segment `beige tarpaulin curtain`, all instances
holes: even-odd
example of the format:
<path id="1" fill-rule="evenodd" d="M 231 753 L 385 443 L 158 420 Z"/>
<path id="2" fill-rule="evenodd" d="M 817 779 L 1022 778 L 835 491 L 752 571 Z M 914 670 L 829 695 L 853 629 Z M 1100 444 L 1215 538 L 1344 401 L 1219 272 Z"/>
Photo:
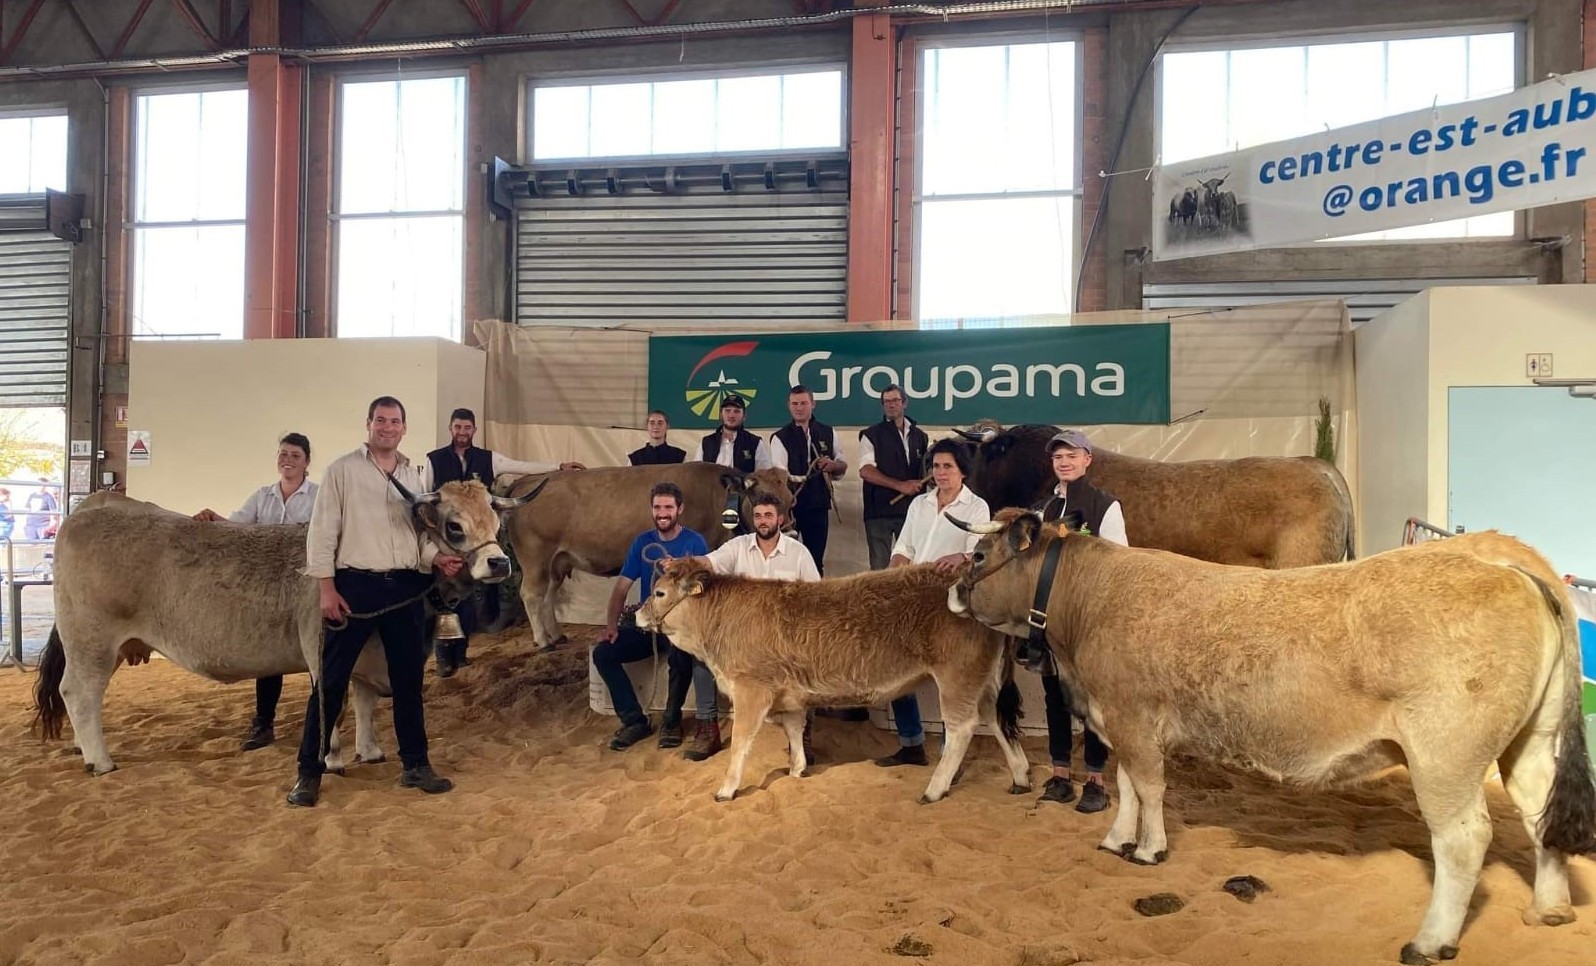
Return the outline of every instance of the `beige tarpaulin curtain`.
<path id="1" fill-rule="evenodd" d="M 1171 397 L 1174 422 L 1169 426 L 1088 425 L 1093 444 L 1139 456 L 1170 460 L 1308 455 L 1313 452 L 1319 398 L 1331 399 L 1339 465 L 1351 485 L 1356 483 L 1352 341 L 1345 308 L 1341 301 L 1300 301 L 1233 308 L 1100 313 L 1026 320 L 1026 325 L 1171 323 Z M 580 460 L 589 465 L 625 465 L 627 453 L 643 444 L 648 392 L 648 330 L 634 325 L 623 329 L 521 326 L 482 320 L 475 329 L 488 354 L 483 444 L 519 459 Z M 853 573 L 867 568 L 857 461 L 857 427 L 838 427 L 838 444 L 851 469 L 837 485 L 840 519 L 834 515 L 825 565 L 829 576 Z M 570 582 L 560 619 L 588 623 L 602 621 L 608 581 L 586 577 Z M 768 323 L 696 329 L 661 327 L 660 334 L 759 334 L 772 331 Z M 671 443 L 693 452 L 703 432 L 672 429 Z M 925 425 L 934 441 L 950 427 Z M 871 328 L 913 328 L 901 321 Z M 826 422 L 824 401 L 817 404 L 817 418 Z"/>

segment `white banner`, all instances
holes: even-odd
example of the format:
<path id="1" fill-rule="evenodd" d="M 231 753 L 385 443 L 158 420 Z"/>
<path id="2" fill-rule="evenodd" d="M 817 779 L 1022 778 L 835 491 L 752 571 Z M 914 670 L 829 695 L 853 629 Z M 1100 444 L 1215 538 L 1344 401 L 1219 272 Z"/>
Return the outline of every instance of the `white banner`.
<path id="1" fill-rule="evenodd" d="M 1269 247 L 1596 197 L 1596 69 L 1528 86 L 1502 96 L 1414 112 L 1236 152 L 1162 166 L 1155 173 L 1153 227 L 1155 260 Z"/>

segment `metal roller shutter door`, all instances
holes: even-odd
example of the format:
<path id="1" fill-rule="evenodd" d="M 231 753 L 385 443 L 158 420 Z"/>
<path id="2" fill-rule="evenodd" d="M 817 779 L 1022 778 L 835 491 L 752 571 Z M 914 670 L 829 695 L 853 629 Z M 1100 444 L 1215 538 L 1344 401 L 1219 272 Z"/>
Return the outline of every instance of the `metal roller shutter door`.
<path id="1" fill-rule="evenodd" d="M 771 321 L 784 326 L 845 321 L 848 199 L 845 190 L 728 192 L 707 185 L 678 192 L 536 197 L 517 201 L 515 317 L 518 324 L 603 325 Z"/>
<path id="2" fill-rule="evenodd" d="M 0 195 L 0 407 L 65 406 L 67 397 L 70 334 L 71 244 L 45 231 L 45 199 L 43 195 Z"/>

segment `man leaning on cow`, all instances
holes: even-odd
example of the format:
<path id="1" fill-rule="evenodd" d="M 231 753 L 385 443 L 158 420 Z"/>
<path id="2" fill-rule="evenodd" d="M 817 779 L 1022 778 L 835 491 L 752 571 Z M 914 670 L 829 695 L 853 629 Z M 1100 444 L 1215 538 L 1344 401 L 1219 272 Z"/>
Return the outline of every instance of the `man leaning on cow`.
<path id="1" fill-rule="evenodd" d="M 1128 546 L 1123 510 L 1116 498 L 1096 488 L 1084 478 L 1093 458 L 1089 437 L 1077 430 L 1063 430 L 1052 437 L 1047 448 L 1057 483 L 1051 495 L 1032 507 L 1046 521 L 1058 521 L 1068 512 L 1080 513 L 1082 530 L 1122 546 Z M 1049 750 L 1053 768 L 1039 800 L 1066 803 L 1076 799 L 1071 770 L 1073 751 L 1073 708 L 1068 690 L 1062 685 L 1046 641 L 1033 639 L 1022 644 L 1022 663 L 1041 672 L 1046 706 Z M 1109 748 L 1088 726 L 1083 734 L 1083 754 L 1087 775 L 1075 810 L 1085 813 L 1101 811 L 1110 804 L 1103 779 Z"/>
<path id="2" fill-rule="evenodd" d="M 711 567 L 716 573 L 755 578 L 806 582 L 819 580 L 821 576 L 812 554 L 804 544 L 785 535 L 782 530 L 786 523 L 779 496 L 768 492 L 759 492 L 753 499 L 752 520 L 755 532 L 735 537 L 707 555 Z M 805 761 L 815 763 L 811 737 L 813 712 L 806 716 L 802 739 Z"/>
<path id="3" fill-rule="evenodd" d="M 422 694 L 422 678 L 426 655 L 422 598 L 432 584 L 431 570 L 453 578 L 464 566 L 462 557 L 444 553 L 413 527 L 411 504 L 398 487 L 421 493 L 429 489 L 425 464 L 415 464 L 397 449 L 406 432 L 406 415 L 402 402 L 384 395 L 368 405 L 367 443 L 329 464 L 317 494 L 307 536 L 307 575 L 319 579 L 321 615 L 326 622 L 320 671 L 307 703 L 296 784 L 288 796 L 288 804 L 308 807 L 317 804 L 330 732 L 338 720 L 355 662 L 374 630 L 379 631 L 393 694 L 393 718 L 403 770 L 399 784 L 433 794 L 448 792 L 453 785 L 430 766 Z"/>
<path id="4" fill-rule="evenodd" d="M 661 410 L 652 410 L 647 415 L 646 424 L 647 440 L 644 446 L 628 454 L 629 464 L 633 466 L 648 465 L 679 464 L 686 460 L 687 452 L 668 443 L 669 422 L 667 414 Z"/>
<path id="5" fill-rule="evenodd" d="M 834 429 L 814 418 L 814 394 L 800 383 L 789 390 L 788 405 L 791 421 L 770 436 L 770 451 L 773 464 L 787 472 L 794 486 L 793 522 L 800 539 L 813 555 L 820 573 L 824 574 L 824 557 L 829 535 L 829 516 L 833 503 L 831 482 L 846 473 L 847 464 L 837 451 Z"/>
<path id="6" fill-rule="evenodd" d="M 680 747 L 684 739 L 682 712 L 690 684 L 695 690 L 696 731 L 693 744 L 683 754 L 688 760 L 703 761 L 721 750 L 715 680 L 707 665 L 673 646 L 666 636 L 646 633 L 631 623 L 621 625 L 623 606 L 632 583 L 640 583 L 641 597 L 645 602 L 652 591 L 656 563 L 663 559 L 708 555 L 708 545 L 701 534 L 679 524 L 684 501 L 682 491 L 674 482 L 655 483 L 650 492 L 650 509 L 655 528 L 638 535 L 630 546 L 609 600 L 605 627 L 592 653 L 593 664 L 608 689 L 620 726 L 608 742 L 610 750 L 625 750 L 654 732 L 648 716 L 640 703 L 623 665 L 663 652 L 667 659 L 667 702 L 660 726 L 658 746 L 664 749 Z"/>
<path id="7" fill-rule="evenodd" d="M 309 439 L 301 433 L 289 432 L 280 439 L 276 459 L 279 480 L 256 491 L 239 510 L 225 518 L 232 522 L 250 524 L 297 524 L 310 522 L 318 486 L 307 479 L 311 451 Z M 283 679 L 280 675 L 256 679 L 256 709 L 248 732 L 241 746 L 244 751 L 256 750 L 275 742 L 275 715 L 282 691 Z M 222 517 L 209 507 L 195 514 L 194 519 L 204 522 L 221 521 Z"/>
<path id="8" fill-rule="evenodd" d="M 720 402 L 720 424 L 717 429 L 703 437 L 694 456 L 694 461 L 709 462 L 750 473 L 759 470 L 772 468 L 773 464 L 770 449 L 763 439 L 745 429 L 743 425 L 746 414 L 746 401 L 739 393 L 727 393 Z"/>
<path id="9" fill-rule="evenodd" d="M 990 510 L 986 502 L 963 484 L 970 469 L 965 447 L 950 438 L 932 445 L 927 453 L 935 489 L 915 498 L 909 509 L 901 532 L 893 548 L 890 567 L 934 563 L 939 571 L 950 574 L 969 560 L 979 536 L 960 529 L 946 518 L 950 514 L 968 524 L 990 520 Z M 928 764 L 924 743 L 924 732 L 917 697 L 911 692 L 892 701 L 891 706 L 900 742 L 900 749 L 892 755 L 876 759 L 876 764 L 885 767 Z"/>
<path id="10" fill-rule="evenodd" d="M 491 489 L 496 478 L 503 474 L 532 475 L 562 470 L 583 470 L 586 466 L 576 461 L 553 463 L 513 460 L 499 453 L 474 446 L 474 437 L 477 431 L 474 412 L 464 407 L 452 410 L 449 429 L 452 443 L 426 454 L 431 476 L 429 491 L 449 482 L 475 480 Z M 458 614 L 464 638 L 456 641 L 438 641 L 435 648 L 436 669 L 439 677 L 448 678 L 459 668 L 468 664 L 467 651 L 470 638 L 480 623 L 491 625 L 498 620 L 500 602 L 499 589 L 495 586 L 474 585 L 469 598 L 461 603 Z"/>

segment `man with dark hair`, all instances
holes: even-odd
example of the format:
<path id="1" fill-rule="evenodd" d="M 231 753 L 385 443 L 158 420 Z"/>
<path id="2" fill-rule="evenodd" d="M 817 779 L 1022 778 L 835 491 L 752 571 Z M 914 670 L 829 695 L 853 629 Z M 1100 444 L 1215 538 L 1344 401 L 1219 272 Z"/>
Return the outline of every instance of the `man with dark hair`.
<path id="1" fill-rule="evenodd" d="M 1033 507 L 1047 521 L 1057 521 L 1070 512 L 1081 514 L 1081 530 L 1128 547 L 1123 510 L 1115 497 L 1096 488 L 1084 478 L 1092 459 L 1092 447 L 1085 434 L 1077 430 L 1063 430 L 1050 439 L 1048 453 L 1058 482 L 1052 494 Z M 1068 690 L 1062 686 L 1047 643 L 1033 639 L 1022 643 L 1021 663 L 1042 673 L 1053 775 L 1046 780 L 1040 800 L 1068 803 L 1076 798 L 1071 776 L 1073 745 L 1073 708 Z M 1088 774 L 1075 810 L 1088 813 L 1104 810 L 1110 804 L 1103 779 L 1109 749 L 1088 726 L 1083 734 L 1083 755 Z"/>
<path id="2" fill-rule="evenodd" d="M 510 459 L 496 452 L 473 446 L 477 429 L 473 411 L 463 407 L 452 410 L 450 426 L 451 444 L 427 453 L 432 489 L 454 481 L 476 480 L 491 488 L 496 478 L 505 473 L 530 475 L 562 470 L 580 470 L 585 468 L 580 462 L 569 461 L 558 464 Z M 500 592 L 497 586 L 473 586 L 471 597 L 461 602 L 458 613 L 464 638 L 457 641 L 438 641 L 435 648 L 436 671 L 443 679 L 452 676 L 458 668 L 470 663 L 467 657 L 468 644 L 480 621 L 490 625 L 498 619 L 500 608 Z"/>
<path id="3" fill-rule="evenodd" d="M 653 410 L 648 413 L 646 424 L 648 439 L 644 446 L 630 453 L 628 457 L 630 465 L 655 465 L 683 463 L 686 458 L 686 452 L 680 448 L 669 445 L 667 437 L 669 429 L 668 416 L 661 410 Z"/>
<path id="4" fill-rule="evenodd" d="M 907 417 L 905 394 L 900 386 L 893 384 L 885 388 L 880 395 L 884 418 L 881 422 L 860 431 L 860 475 L 863 482 L 863 516 L 871 569 L 885 569 L 889 564 L 893 545 L 902 529 L 911 500 L 922 492 L 924 485 L 922 474 L 929 441 L 926 433 Z"/>
<path id="5" fill-rule="evenodd" d="M 694 461 L 710 462 L 748 472 L 771 468 L 773 464 L 770 450 L 765 441 L 743 428 L 746 406 L 745 398 L 735 393 L 729 393 L 723 397 L 720 407 L 720 425 L 717 430 L 704 436 L 694 457 Z"/>
<path id="6" fill-rule="evenodd" d="M 708 547 L 702 535 L 679 524 L 684 498 L 678 485 L 665 480 L 652 487 L 650 498 L 654 529 L 639 535 L 632 543 L 609 600 L 606 626 L 592 652 L 593 665 L 606 685 L 621 725 L 609 741 L 611 750 L 624 750 L 652 734 L 653 726 L 639 701 L 623 665 L 654 655 L 656 644 L 667 655 L 668 679 L 666 708 L 660 726 L 659 748 L 678 748 L 683 742 L 682 711 L 690 684 L 695 688 L 697 728 L 693 745 L 683 754 L 688 760 L 701 761 L 717 753 L 721 745 L 717 716 L 715 680 L 706 665 L 673 646 L 666 636 L 646 633 L 630 622 L 621 626 L 622 609 L 632 583 L 640 582 L 642 600 L 649 597 L 658 560 L 708 554 Z"/>
<path id="7" fill-rule="evenodd" d="M 814 418 L 814 397 L 812 391 L 800 384 L 790 388 L 787 405 L 793 420 L 770 436 L 771 457 L 775 466 L 785 470 L 797 487 L 793 507 L 793 520 L 800 539 L 813 555 L 820 573 L 824 575 L 824 557 L 829 535 L 829 512 L 832 507 L 831 481 L 846 473 L 847 463 L 840 458 L 833 429 Z"/>
<path id="8" fill-rule="evenodd" d="M 19 515 L 24 517 L 23 538 L 29 540 L 39 540 L 46 539 L 53 534 L 58 523 L 59 504 L 50 486 L 48 478 L 40 477 L 38 488 L 28 495 L 25 502 L 25 511 Z"/>
<path id="9" fill-rule="evenodd" d="M 308 699 L 295 786 L 288 796 L 288 804 L 308 807 L 317 804 L 328 747 L 327 738 L 338 719 L 356 660 L 375 629 L 381 636 L 392 690 L 394 723 L 403 770 L 399 784 L 437 795 L 454 787 L 430 766 L 422 694 L 422 676 L 425 660 L 421 595 L 431 583 L 431 569 L 451 578 L 461 571 L 464 560 L 419 537 L 411 521 L 412 508 L 392 480 L 415 492 L 426 491 L 426 467 L 413 463 L 397 449 L 406 432 L 404 408 L 395 398 L 383 396 L 368 407 L 368 440 L 362 447 L 329 463 L 318 490 L 307 536 L 307 575 L 318 579 L 321 617 L 326 621 L 320 676 Z"/>

